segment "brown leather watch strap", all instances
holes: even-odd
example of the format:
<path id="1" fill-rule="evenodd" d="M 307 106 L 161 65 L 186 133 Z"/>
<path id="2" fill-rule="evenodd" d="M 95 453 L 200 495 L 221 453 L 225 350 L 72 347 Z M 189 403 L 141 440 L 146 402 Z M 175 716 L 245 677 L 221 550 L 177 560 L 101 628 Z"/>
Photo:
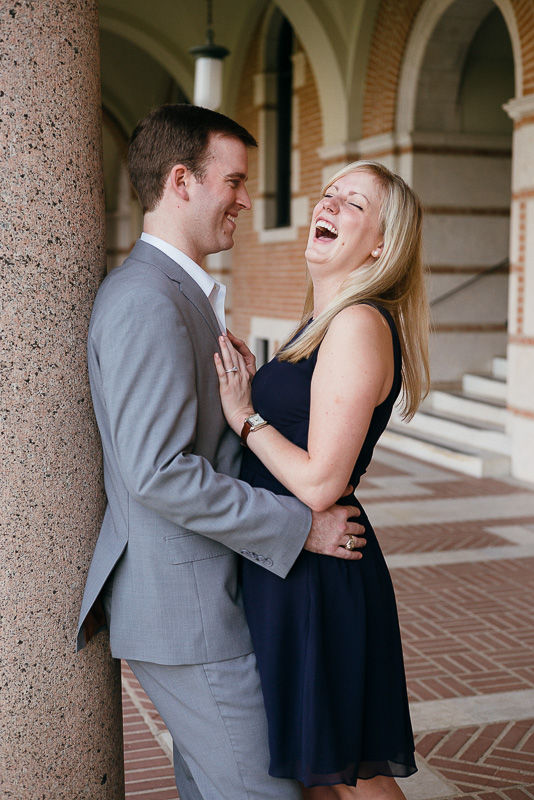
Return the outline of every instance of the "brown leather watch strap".
<path id="1" fill-rule="evenodd" d="M 245 420 L 241 433 L 241 444 L 246 447 L 247 445 L 247 440 L 249 433 L 267 426 L 269 423 L 262 418 L 260 414 L 256 413 L 251 415 Z"/>
<path id="2" fill-rule="evenodd" d="M 247 447 L 247 439 L 252 427 L 251 423 L 246 419 L 241 432 L 241 442 L 242 446 Z"/>

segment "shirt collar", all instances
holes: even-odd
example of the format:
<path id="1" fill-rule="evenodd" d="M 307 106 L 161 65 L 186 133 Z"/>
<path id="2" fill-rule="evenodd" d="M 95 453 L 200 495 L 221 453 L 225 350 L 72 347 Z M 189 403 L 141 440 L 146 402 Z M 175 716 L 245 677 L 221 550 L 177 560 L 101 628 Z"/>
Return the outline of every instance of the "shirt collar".
<path id="1" fill-rule="evenodd" d="M 154 235 L 143 232 L 140 238 L 144 241 L 159 249 L 182 267 L 198 285 L 208 298 L 215 284 L 215 280 L 187 255 L 169 243 Z"/>
<path id="2" fill-rule="evenodd" d="M 217 281 L 188 256 L 177 248 L 158 237 L 148 233 L 142 232 L 140 239 L 162 251 L 180 266 L 197 284 L 202 291 L 210 301 L 224 333 L 225 330 L 224 307 L 224 302 L 226 291 L 226 286 Z M 216 286 L 217 292 L 213 291 Z"/>

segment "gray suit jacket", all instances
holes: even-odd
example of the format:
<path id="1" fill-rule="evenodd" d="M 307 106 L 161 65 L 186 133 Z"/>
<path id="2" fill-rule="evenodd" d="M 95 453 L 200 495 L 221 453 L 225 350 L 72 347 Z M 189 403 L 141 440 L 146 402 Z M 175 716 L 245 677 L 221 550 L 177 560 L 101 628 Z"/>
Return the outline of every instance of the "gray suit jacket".
<path id="1" fill-rule="evenodd" d="M 240 457 L 240 440 L 228 427 L 222 414 L 213 354 L 218 347 L 218 324 L 208 299 L 186 272 L 160 250 L 139 240 L 125 264 L 110 273 L 98 291 L 89 328 L 88 361 L 93 403 L 102 440 L 107 507 L 87 579 L 80 617 L 78 648 L 87 643 L 83 624 L 109 576 L 113 573 L 110 639 L 113 656 L 166 664 L 202 663 L 237 657 L 252 650 L 237 585 L 237 552 L 284 578 L 303 546 L 311 525 L 311 512 L 295 498 L 280 497 L 237 480 Z"/>

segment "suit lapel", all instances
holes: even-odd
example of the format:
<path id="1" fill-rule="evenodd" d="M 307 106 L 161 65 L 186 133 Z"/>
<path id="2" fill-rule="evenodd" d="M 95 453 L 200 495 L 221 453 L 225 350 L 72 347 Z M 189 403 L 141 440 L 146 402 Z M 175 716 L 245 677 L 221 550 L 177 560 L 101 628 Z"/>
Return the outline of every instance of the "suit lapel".
<path id="1" fill-rule="evenodd" d="M 148 264 L 159 269 L 167 275 L 170 279 L 179 284 L 182 295 L 193 305 L 210 329 L 216 341 L 221 334 L 220 326 L 214 311 L 209 300 L 199 286 L 183 268 L 159 249 L 148 243 L 138 239 L 131 253 L 130 257 Z"/>

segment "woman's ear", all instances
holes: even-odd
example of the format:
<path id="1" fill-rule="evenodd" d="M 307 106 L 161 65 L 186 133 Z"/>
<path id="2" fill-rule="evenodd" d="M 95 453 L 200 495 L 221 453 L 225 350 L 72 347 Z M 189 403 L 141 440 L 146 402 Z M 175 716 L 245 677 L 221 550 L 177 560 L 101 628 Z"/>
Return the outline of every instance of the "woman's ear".
<path id="1" fill-rule="evenodd" d="M 372 250 L 371 255 L 376 259 L 377 259 L 381 256 L 383 249 L 383 243 L 382 243 L 378 245 Z"/>

